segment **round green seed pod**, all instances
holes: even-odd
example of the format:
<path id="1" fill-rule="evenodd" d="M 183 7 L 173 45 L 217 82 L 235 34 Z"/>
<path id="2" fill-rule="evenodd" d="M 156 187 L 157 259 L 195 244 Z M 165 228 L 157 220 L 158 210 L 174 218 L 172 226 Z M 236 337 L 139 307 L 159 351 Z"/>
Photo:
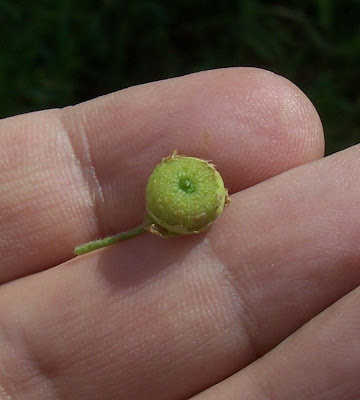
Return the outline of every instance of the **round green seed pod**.
<path id="1" fill-rule="evenodd" d="M 166 237 L 188 234 L 200 233 L 206 229 L 219 217 L 229 200 L 228 194 L 220 175 L 212 164 L 199 158 L 178 155 L 175 150 L 172 155 L 162 160 L 149 177 L 146 188 L 146 214 L 143 227 L 151 232 Z"/>

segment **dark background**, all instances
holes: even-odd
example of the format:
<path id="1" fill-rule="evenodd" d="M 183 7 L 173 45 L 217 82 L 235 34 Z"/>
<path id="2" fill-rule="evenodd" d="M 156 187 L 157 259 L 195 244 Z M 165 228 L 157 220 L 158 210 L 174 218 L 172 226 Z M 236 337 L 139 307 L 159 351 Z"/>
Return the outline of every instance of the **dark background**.
<path id="1" fill-rule="evenodd" d="M 261 0 L 185 0 L 157 1 L 134 0 L 130 1 L 112 0 L 95 1 L 87 0 L 0 0 L 0 117 L 41 109 L 72 104 L 132 85 L 208 69 L 230 66 L 255 66 L 268 69 L 287 77 L 300 87 L 312 100 L 319 112 L 325 127 L 328 154 L 356 143 L 360 141 L 360 98 L 359 94 L 360 34 L 360 0 L 269 1 Z"/>

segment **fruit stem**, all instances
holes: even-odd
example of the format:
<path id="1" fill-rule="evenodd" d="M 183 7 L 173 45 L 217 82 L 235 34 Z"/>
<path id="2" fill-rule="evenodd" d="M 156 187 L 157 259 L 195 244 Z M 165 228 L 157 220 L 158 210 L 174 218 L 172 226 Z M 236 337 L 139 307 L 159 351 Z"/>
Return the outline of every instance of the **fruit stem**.
<path id="1" fill-rule="evenodd" d="M 76 247 L 74 251 L 75 255 L 82 255 L 101 248 L 111 245 L 120 241 L 126 240 L 147 232 L 143 225 L 139 226 L 124 232 L 116 234 L 116 235 L 93 241 L 87 243 Z"/>

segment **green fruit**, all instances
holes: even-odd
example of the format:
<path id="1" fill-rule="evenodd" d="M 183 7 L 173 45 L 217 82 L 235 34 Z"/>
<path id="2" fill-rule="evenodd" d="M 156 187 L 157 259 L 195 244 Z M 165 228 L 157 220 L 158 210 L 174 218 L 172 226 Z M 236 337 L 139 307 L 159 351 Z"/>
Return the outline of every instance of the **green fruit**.
<path id="1" fill-rule="evenodd" d="M 219 217 L 225 206 L 230 200 L 221 177 L 212 164 L 198 158 L 177 155 L 175 150 L 172 155 L 164 159 L 154 170 L 148 180 L 146 188 L 146 214 L 143 224 L 127 231 L 101 239 L 95 240 L 76 247 L 74 251 L 76 255 L 82 255 L 127 239 L 135 237 L 148 231 L 166 237 L 199 233 L 206 229 Z"/>
<path id="2" fill-rule="evenodd" d="M 229 199 L 221 177 L 212 164 L 199 158 L 177 155 L 175 151 L 172 155 L 164 159 L 154 170 L 148 180 L 146 188 L 146 215 L 144 223 L 145 228 L 164 237 L 200 233 L 209 227 L 220 215 Z"/>

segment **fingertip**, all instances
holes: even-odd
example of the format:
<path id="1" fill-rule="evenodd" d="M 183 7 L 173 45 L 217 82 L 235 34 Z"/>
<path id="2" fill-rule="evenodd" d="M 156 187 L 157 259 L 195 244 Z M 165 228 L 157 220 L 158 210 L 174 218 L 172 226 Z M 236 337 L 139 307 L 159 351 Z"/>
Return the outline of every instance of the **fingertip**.
<path id="1" fill-rule="evenodd" d="M 233 74 L 246 74 L 247 83 L 241 88 L 246 90 L 246 102 L 256 110 L 259 117 L 256 121 L 257 127 L 256 133 L 262 138 L 266 139 L 276 147 L 281 148 L 284 156 L 289 155 L 295 164 L 302 164 L 324 156 L 324 134 L 320 117 L 313 103 L 305 93 L 289 79 L 270 71 L 258 68 L 245 68 L 242 72 L 240 68 L 234 68 Z"/>
<path id="2" fill-rule="evenodd" d="M 231 193 L 244 189 L 287 170 L 323 157 L 324 153 L 324 137 L 322 125 L 318 112 L 313 104 L 303 91 L 288 79 L 267 70 L 256 68 L 239 68 L 235 67 L 197 73 L 180 79 L 186 80 L 188 90 L 192 89 L 192 96 L 195 100 L 191 109 L 198 119 L 205 120 L 204 113 L 210 122 L 208 130 L 209 134 L 204 136 L 204 145 L 197 153 L 208 158 L 208 153 L 217 155 L 214 161 L 224 173 Z M 194 148 L 194 138 L 191 144 Z"/>

